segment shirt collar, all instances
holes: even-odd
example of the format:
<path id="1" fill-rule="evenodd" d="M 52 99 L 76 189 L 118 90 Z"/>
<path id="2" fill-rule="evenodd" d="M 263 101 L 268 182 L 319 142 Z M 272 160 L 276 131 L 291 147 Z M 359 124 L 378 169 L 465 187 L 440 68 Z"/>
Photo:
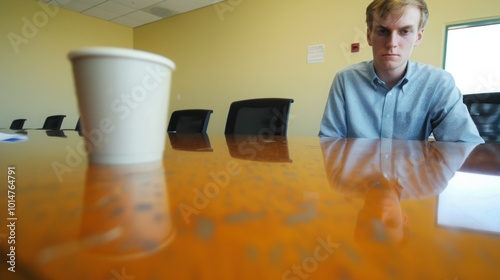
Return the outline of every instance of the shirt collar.
<path id="1" fill-rule="evenodd" d="M 395 87 L 399 87 L 404 88 L 404 86 L 408 83 L 409 79 L 408 77 L 411 77 L 415 70 L 415 68 L 414 63 L 409 60 L 407 66 L 406 72 L 402 79 L 401 79 Z M 385 84 L 377 75 L 374 68 L 373 61 L 372 62 L 371 60 L 369 70 L 370 68 L 370 76 L 372 77 L 371 82 L 372 86 L 376 89 L 378 84 L 379 85 L 383 85 Z"/>

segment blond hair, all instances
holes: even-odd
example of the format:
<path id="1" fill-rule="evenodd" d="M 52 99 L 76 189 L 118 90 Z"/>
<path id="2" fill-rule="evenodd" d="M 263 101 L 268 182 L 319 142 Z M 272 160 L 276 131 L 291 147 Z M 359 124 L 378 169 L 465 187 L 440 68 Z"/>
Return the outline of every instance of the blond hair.
<path id="1" fill-rule="evenodd" d="M 366 21 L 368 30 L 372 30 L 373 26 L 374 16 L 375 13 L 378 13 L 379 17 L 383 19 L 391 13 L 395 13 L 395 15 L 400 16 L 404 13 L 404 8 L 410 5 L 413 5 L 420 9 L 421 13 L 419 28 L 420 29 L 424 28 L 426 25 L 429 17 L 429 13 L 426 2 L 423 0 L 373 0 L 368 6 L 366 10 Z"/>

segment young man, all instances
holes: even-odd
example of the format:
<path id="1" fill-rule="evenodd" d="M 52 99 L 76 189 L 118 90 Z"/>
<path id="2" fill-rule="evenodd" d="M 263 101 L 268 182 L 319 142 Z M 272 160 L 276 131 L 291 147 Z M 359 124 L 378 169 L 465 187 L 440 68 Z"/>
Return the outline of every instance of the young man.
<path id="1" fill-rule="evenodd" d="M 429 14 L 425 0 L 375 0 L 367 7 L 366 14 L 368 44 L 372 47 L 373 60 L 353 65 L 337 73 L 332 84 L 320 128 L 319 136 L 347 138 L 388 138 L 412 140 L 427 140 L 431 132 L 437 141 L 483 142 L 462 100 L 462 94 L 457 88 L 451 75 L 443 70 L 432 66 L 409 61 L 414 47 L 421 43 Z"/>

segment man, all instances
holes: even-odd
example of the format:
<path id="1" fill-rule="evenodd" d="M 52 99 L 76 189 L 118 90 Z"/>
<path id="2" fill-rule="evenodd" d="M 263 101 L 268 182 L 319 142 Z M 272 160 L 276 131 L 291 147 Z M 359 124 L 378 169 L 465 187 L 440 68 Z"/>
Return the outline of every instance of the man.
<path id="1" fill-rule="evenodd" d="M 429 13 L 424 0 L 375 0 L 367 7 L 366 14 L 368 44 L 372 47 L 373 60 L 359 63 L 338 72 L 333 81 L 321 124 L 319 136 L 350 138 L 388 138 L 412 140 L 427 140 L 431 132 L 437 141 L 450 141 L 484 143 L 462 100 L 462 96 L 450 74 L 441 69 L 409 60 L 414 47 L 418 46 L 422 40 Z"/>

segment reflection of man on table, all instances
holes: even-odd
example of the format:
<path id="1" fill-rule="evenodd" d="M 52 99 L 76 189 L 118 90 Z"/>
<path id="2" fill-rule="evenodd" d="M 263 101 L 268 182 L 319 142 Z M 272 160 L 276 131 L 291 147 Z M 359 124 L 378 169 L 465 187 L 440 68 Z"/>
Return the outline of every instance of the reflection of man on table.
<path id="1" fill-rule="evenodd" d="M 467 157 L 476 144 L 414 141 L 383 139 L 322 138 L 321 143 L 326 173 L 331 186 L 344 194 L 347 199 L 364 198 L 364 204 L 358 215 L 355 230 L 355 237 L 360 242 L 405 244 L 408 239 L 408 216 L 402 212 L 400 201 L 406 199 L 417 199 L 437 195 L 446 188 L 448 182 Z"/>

